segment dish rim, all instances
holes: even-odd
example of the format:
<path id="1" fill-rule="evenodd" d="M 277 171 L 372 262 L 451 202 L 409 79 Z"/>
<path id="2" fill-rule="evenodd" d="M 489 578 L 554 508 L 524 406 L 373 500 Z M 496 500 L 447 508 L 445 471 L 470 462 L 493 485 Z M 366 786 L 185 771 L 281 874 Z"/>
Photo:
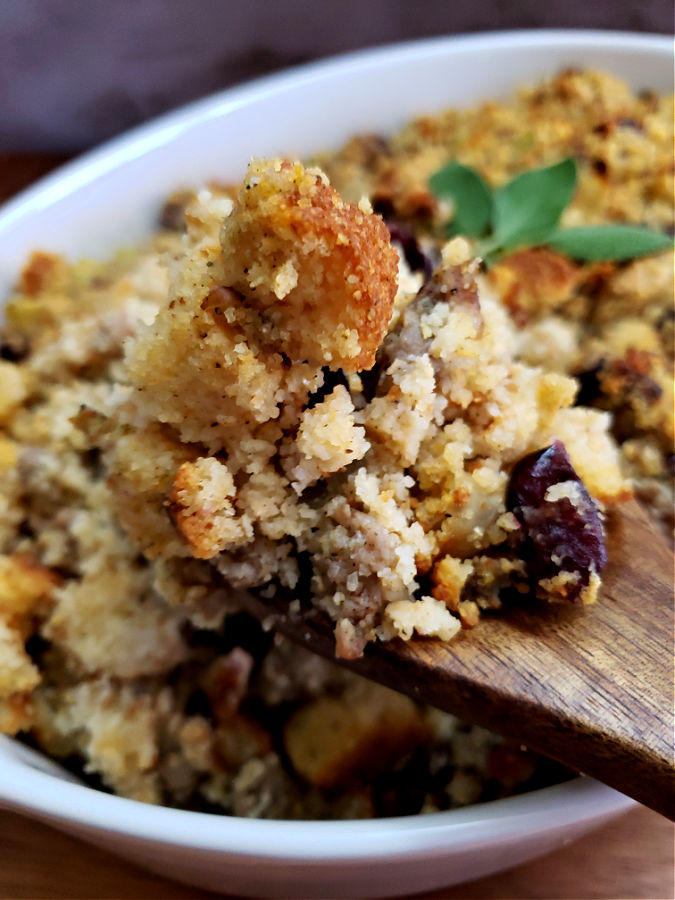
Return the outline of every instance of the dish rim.
<path id="1" fill-rule="evenodd" d="M 538 790 L 493 801 L 435 813 L 361 820 L 299 820 L 257 819 L 191 811 L 147 804 L 66 780 L 32 767 L 31 763 L 16 758 L 14 746 L 41 761 L 43 756 L 4 736 L 0 740 L 0 758 L 7 783 L 0 783 L 0 807 L 4 801 L 12 808 L 34 810 L 39 817 L 158 843 L 177 845 L 194 850 L 226 852 L 242 856 L 304 862 L 399 858 L 416 855 L 421 849 L 430 854 L 446 852 L 449 840 L 453 840 L 453 851 L 513 837 L 513 826 L 517 823 L 519 839 L 550 829 L 552 808 L 556 812 L 555 829 L 578 823 L 580 807 L 586 811 L 582 821 L 589 824 L 635 806 L 635 801 L 585 776 Z M 312 829 L 311 844 L 307 839 L 308 826 Z"/>
<path id="2" fill-rule="evenodd" d="M 339 54 L 285 69 L 218 91 L 159 115 L 112 138 L 58 167 L 0 205 L 0 232 L 11 227 L 13 223 L 83 186 L 114 168 L 168 142 L 201 121 L 218 118 L 265 95 L 274 95 L 329 74 L 338 76 L 355 67 L 375 68 L 387 58 L 395 57 L 402 63 L 445 54 L 449 45 L 469 51 L 533 44 L 540 46 L 568 44 L 577 49 L 599 47 L 625 52 L 647 51 L 673 54 L 674 42 L 668 35 L 589 29 L 519 29 L 511 31 L 494 31 L 460 35 L 446 35 L 401 42 Z"/>
<path id="3" fill-rule="evenodd" d="M 582 821 L 589 824 L 630 808 L 636 803 L 604 785 L 584 777 L 508 798 L 432 814 L 364 820 L 320 821 L 261 820 L 153 806 L 104 792 L 40 770 L 17 754 L 28 749 L 4 736 L 0 740 L 0 804 L 53 821 L 196 850 L 225 852 L 262 858 L 301 861 L 344 861 L 371 858 L 400 858 L 423 851 L 441 854 L 453 841 L 453 851 L 513 837 L 514 825 L 519 824 L 518 838 Z M 355 68 L 365 72 L 393 59 L 402 64 L 451 52 L 536 46 L 569 46 L 570 50 L 600 47 L 625 52 L 673 53 L 673 41 L 668 35 L 599 30 L 551 29 L 524 29 L 428 38 L 395 43 L 332 56 L 227 88 L 153 118 L 68 162 L 29 186 L 0 207 L 0 235 L 30 216 L 121 165 L 171 141 L 200 122 L 218 118 L 259 98 L 284 92 L 326 75 L 337 77 Z M 312 845 L 307 842 L 307 825 L 312 825 Z M 556 811 L 555 823 L 551 822 L 552 808 Z"/>

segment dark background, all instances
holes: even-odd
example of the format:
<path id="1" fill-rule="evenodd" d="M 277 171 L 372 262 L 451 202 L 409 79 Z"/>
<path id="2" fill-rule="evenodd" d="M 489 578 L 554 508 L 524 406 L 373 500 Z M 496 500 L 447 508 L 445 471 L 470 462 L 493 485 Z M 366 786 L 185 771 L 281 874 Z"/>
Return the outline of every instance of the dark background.
<path id="1" fill-rule="evenodd" d="M 0 150 L 74 151 L 86 147 L 162 111 L 209 92 L 279 68 L 357 48 L 427 36 L 516 28 L 555 27 L 599 28 L 670 33 L 674 29 L 672 0 L 462 0 L 202 0 L 0 0 Z"/>

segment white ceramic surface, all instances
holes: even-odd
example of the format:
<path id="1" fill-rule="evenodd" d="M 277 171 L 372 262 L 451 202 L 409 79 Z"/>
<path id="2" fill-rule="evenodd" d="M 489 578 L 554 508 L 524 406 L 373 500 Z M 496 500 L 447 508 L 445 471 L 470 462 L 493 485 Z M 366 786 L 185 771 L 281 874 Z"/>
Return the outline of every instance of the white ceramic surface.
<path id="1" fill-rule="evenodd" d="M 250 155 L 303 154 L 336 145 L 356 131 L 391 131 L 415 114 L 505 95 L 517 86 L 571 65 L 604 68 L 626 79 L 637 89 L 672 90 L 673 47 L 669 38 L 616 33 L 535 31 L 438 39 L 355 54 L 270 77 L 199 102 L 147 124 L 60 169 L 8 203 L 0 213 L 0 298 L 7 293 L 27 252 L 37 247 L 64 252 L 72 257 L 106 254 L 149 233 L 163 197 L 173 188 L 214 179 L 239 179 Z M 0 741 L 0 804 L 43 820 L 160 873 L 213 890 L 247 895 L 344 897 L 394 895 L 433 889 L 510 867 L 565 843 L 634 805 L 627 798 L 587 778 L 497 802 L 429 816 L 354 822 L 290 823 L 248 820 L 157 808 L 100 793 L 64 778 L 58 768 L 10 739 Z"/>

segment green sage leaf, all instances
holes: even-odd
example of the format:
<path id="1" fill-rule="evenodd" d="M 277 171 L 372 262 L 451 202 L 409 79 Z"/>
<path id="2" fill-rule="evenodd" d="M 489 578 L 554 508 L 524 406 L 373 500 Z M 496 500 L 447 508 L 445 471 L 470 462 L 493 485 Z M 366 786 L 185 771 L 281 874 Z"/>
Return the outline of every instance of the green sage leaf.
<path id="1" fill-rule="evenodd" d="M 532 245 L 544 243 L 556 226 L 563 211 L 572 198 L 576 181 L 576 165 L 571 157 L 557 164 L 523 173 L 496 191 L 494 195 L 493 230 L 492 243 L 494 247 L 513 249 L 522 245 Z"/>
<path id="2" fill-rule="evenodd" d="M 558 230 L 545 242 L 553 249 L 574 259 L 589 261 L 619 261 L 658 253 L 673 247 L 673 239 L 660 232 L 645 227 L 626 225 L 597 226 L 579 227 Z"/>
<path id="3" fill-rule="evenodd" d="M 454 215 L 451 224 L 452 233 L 464 235 L 468 237 L 478 237 L 484 234 L 490 223 L 492 212 L 492 195 L 489 187 L 475 170 L 456 161 L 452 161 L 429 178 L 429 187 L 438 198 L 452 200 Z"/>

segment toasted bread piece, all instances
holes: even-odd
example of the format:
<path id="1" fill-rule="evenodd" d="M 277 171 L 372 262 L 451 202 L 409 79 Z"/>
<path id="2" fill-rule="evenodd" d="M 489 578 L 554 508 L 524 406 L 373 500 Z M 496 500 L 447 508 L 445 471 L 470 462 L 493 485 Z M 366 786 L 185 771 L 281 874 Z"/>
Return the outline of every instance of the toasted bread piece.
<path id="1" fill-rule="evenodd" d="M 296 771 L 313 784 L 325 789 L 367 778 L 386 770 L 421 744 L 428 735 L 427 726 L 420 710 L 410 699 L 373 683 L 360 681 L 348 687 L 340 697 L 323 696 L 306 705 L 296 712 L 287 723 L 284 734 L 285 748 Z"/>
<path id="2" fill-rule="evenodd" d="M 517 322 L 523 324 L 556 310 L 569 298 L 582 279 L 583 270 L 566 257 L 547 248 L 540 247 L 520 250 L 507 256 L 490 271 L 490 279 Z"/>

